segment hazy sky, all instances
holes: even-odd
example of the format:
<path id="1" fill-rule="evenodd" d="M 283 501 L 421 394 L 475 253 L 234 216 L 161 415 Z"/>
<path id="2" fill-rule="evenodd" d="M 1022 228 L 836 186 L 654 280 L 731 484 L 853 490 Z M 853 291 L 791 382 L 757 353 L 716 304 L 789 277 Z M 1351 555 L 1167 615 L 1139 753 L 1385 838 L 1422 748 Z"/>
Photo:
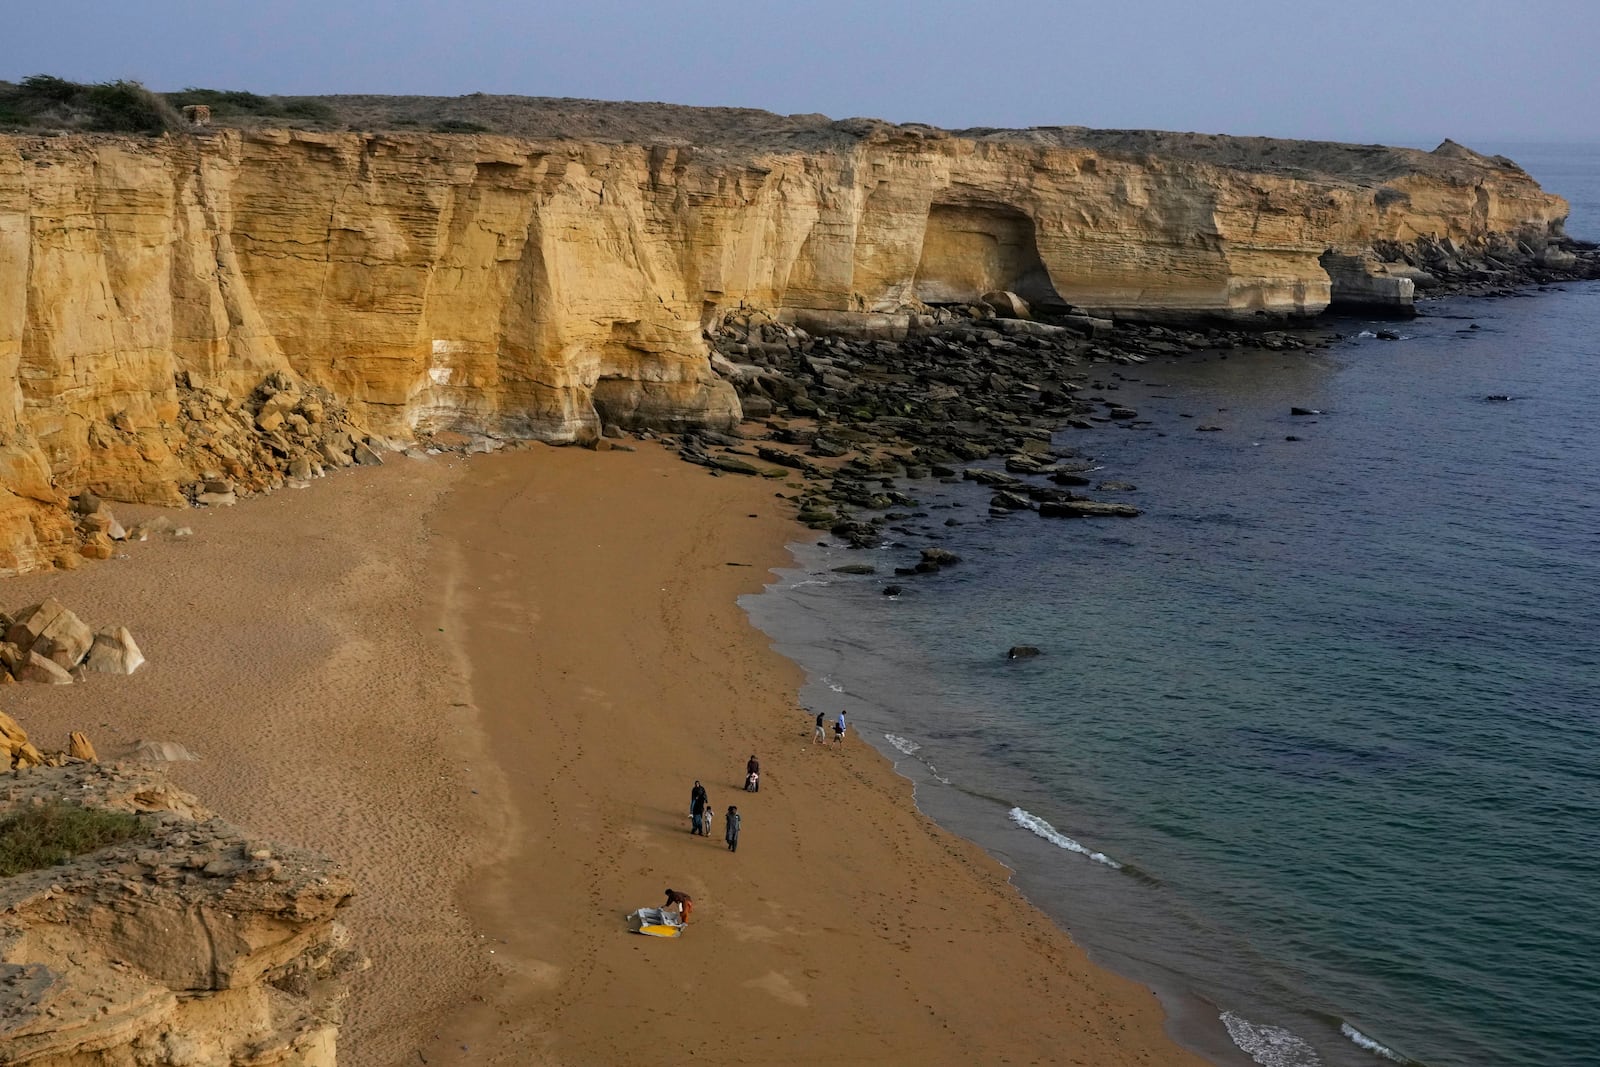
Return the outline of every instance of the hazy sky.
<path id="1" fill-rule="evenodd" d="M 702 0 L 487 0 L 354 2 L 350 0 L 123 0 L 45 0 L 8 5 L 0 40 L 0 80 L 44 72 L 86 82 L 130 77 L 162 91 L 196 85 L 277 94 L 374 93 L 453 95 L 475 92 L 663 101 L 927 122 L 948 127 L 1083 124 L 1431 145 L 1447 135 L 1468 144 L 1513 141 L 1600 141 L 1600 0 L 1234 0 L 1155 0 L 958 3 L 941 0 L 835 0 L 725 3 Z"/>

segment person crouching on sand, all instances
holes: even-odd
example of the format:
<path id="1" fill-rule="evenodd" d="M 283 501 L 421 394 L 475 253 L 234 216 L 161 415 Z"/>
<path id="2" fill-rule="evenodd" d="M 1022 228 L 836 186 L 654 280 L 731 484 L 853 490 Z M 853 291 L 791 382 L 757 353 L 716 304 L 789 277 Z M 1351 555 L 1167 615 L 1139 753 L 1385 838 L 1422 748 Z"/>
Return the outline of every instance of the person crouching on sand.
<path id="1" fill-rule="evenodd" d="M 726 821 L 725 838 L 730 852 L 736 852 L 741 824 L 741 819 L 737 807 L 730 805 L 726 815 Z"/>
<path id="2" fill-rule="evenodd" d="M 834 743 L 841 745 L 847 728 L 846 721 L 846 712 L 842 709 L 833 727 Z"/>
<path id="3" fill-rule="evenodd" d="M 677 891 L 671 888 L 666 888 L 666 902 L 663 907 L 663 911 L 676 906 L 681 924 L 687 925 L 693 906 L 692 898 L 688 894 Z"/>

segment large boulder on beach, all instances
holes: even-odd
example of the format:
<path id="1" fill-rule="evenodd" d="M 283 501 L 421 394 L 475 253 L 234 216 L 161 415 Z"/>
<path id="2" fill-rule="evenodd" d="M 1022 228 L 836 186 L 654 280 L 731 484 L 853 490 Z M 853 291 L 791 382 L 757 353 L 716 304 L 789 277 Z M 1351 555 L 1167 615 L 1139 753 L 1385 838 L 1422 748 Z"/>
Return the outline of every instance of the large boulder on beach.
<path id="1" fill-rule="evenodd" d="M 72 675 L 68 670 L 36 651 L 30 651 L 16 672 L 17 680 L 39 684 L 67 685 L 72 684 Z"/>
<path id="2" fill-rule="evenodd" d="M 126 627 L 111 627 L 103 629 L 95 635 L 92 646 L 84 663 L 88 670 L 103 673 L 130 675 L 146 660 Z"/>
<path id="3" fill-rule="evenodd" d="M 1026 320 L 1032 318 L 1032 313 L 1028 303 L 1015 293 L 1001 289 L 982 293 L 981 302 L 992 310 L 999 318 Z"/>
<path id="4" fill-rule="evenodd" d="M 74 614 L 52 597 L 22 611 L 6 633 L 6 639 L 22 649 L 40 655 L 68 671 L 79 664 L 90 649 L 94 639 L 93 631 Z"/>

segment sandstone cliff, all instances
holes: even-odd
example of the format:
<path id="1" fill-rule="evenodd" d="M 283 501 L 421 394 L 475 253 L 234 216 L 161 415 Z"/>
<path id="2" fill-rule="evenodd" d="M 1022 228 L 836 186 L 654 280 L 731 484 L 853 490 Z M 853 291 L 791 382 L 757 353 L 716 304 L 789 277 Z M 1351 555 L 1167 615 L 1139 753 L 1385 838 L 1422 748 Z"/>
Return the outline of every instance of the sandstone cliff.
<path id="1" fill-rule="evenodd" d="M 140 841 L 79 857 L 64 865 L 0 879 L 0 1064 L 34 1067 L 121 1065 L 235 1064 L 334 1067 L 345 974 L 363 960 L 346 947 L 334 916 L 354 890 L 347 879 L 316 856 L 257 843 L 206 813 L 149 767 L 79 764 L 10 778 L 0 799 L 0 818 L 27 805 L 59 800 L 142 813 L 148 834 Z"/>
<path id="2" fill-rule="evenodd" d="M 730 309 L 755 306 L 811 330 L 895 329 L 908 311 L 1012 289 L 1046 312 L 1073 306 L 1099 315 L 1252 318 L 1314 315 L 1338 297 L 1402 308 L 1426 274 L 1415 251 L 1554 259 L 1566 206 L 1511 163 L 1447 144 L 1434 151 L 1063 128 L 959 133 L 862 121 L 567 102 L 508 136 L 211 129 L 156 140 L 107 137 L 0 138 L 0 574 L 46 566 L 74 548 L 64 497 L 86 488 L 110 498 L 181 504 L 180 489 L 219 469 L 196 397 L 249 429 L 264 379 L 347 408 L 353 433 L 403 441 L 437 429 L 561 441 L 592 440 L 602 427 L 726 428 L 741 416 L 734 389 L 713 371 L 704 334 Z M 286 457 L 290 442 L 268 440 L 249 447 Z"/>

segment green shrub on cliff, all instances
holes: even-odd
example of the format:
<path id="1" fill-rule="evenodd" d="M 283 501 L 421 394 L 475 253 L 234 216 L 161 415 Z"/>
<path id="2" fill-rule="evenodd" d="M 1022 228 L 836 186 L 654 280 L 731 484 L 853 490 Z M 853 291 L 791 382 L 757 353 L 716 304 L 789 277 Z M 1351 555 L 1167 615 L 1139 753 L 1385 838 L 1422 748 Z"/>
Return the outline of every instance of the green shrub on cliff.
<path id="1" fill-rule="evenodd" d="M 327 103 L 313 98 L 266 96 L 246 91 L 190 87 L 178 92 L 164 94 L 167 102 L 177 109 L 192 105 L 204 105 L 211 108 L 213 120 L 236 120 L 254 118 L 300 120 L 320 122 L 334 118 L 334 111 Z"/>
<path id="2" fill-rule="evenodd" d="M 27 807 L 0 818 L 0 877 L 6 877 L 63 863 L 74 857 L 135 839 L 147 832 L 140 820 L 132 814 L 82 806 L 62 801 L 54 801 L 39 807 Z"/>
<path id="3" fill-rule="evenodd" d="M 94 84 L 80 84 L 51 75 L 38 74 L 27 77 L 17 84 L 0 82 L 0 125 L 16 128 L 49 128 L 106 132 L 158 134 L 181 125 L 180 116 L 165 99 L 137 82 L 124 80 Z"/>

